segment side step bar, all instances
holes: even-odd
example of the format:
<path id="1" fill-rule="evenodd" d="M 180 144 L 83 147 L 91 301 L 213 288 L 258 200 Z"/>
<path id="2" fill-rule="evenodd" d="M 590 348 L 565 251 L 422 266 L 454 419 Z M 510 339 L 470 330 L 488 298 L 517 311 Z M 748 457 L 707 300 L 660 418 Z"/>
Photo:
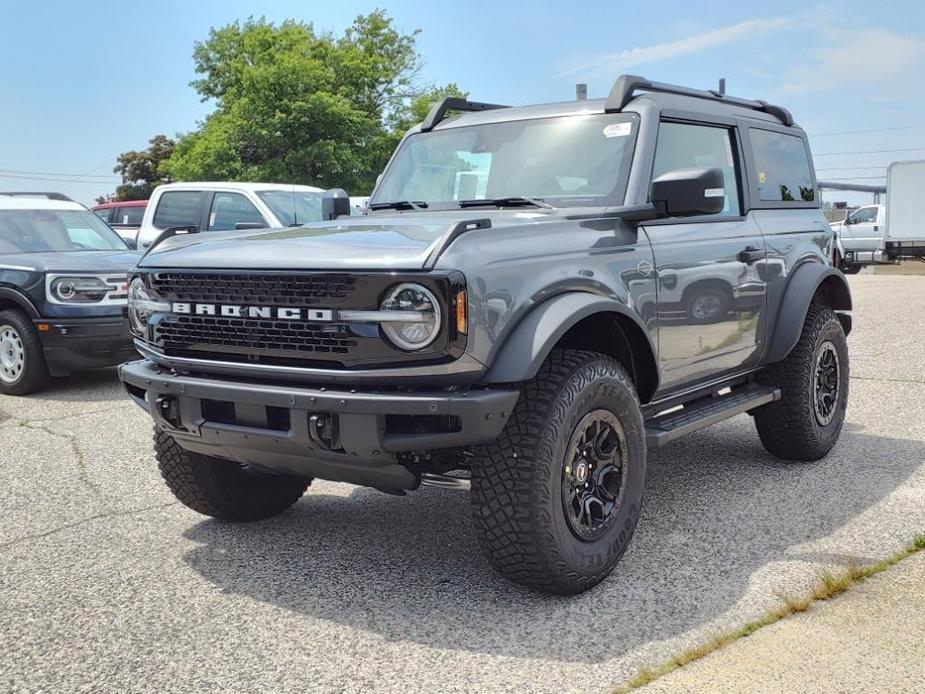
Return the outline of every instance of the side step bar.
<path id="1" fill-rule="evenodd" d="M 685 405 L 680 409 L 672 410 L 654 417 L 645 422 L 648 449 L 658 448 L 681 436 L 712 425 L 765 404 L 779 400 L 781 396 L 780 390 L 774 387 L 749 384 L 733 388 L 728 394 L 707 396 Z"/>

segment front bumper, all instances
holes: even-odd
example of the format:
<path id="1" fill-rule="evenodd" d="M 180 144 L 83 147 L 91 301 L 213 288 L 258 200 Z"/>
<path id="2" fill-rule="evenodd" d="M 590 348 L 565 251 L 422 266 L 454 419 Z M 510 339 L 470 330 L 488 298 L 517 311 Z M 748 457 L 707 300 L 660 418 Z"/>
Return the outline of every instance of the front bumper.
<path id="1" fill-rule="evenodd" d="M 285 386 L 180 374 L 162 369 L 147 359 L 121 365 L 118 372 L 130 396 L 153 416 L 156 426 L 171 435 L 182 447 L 190 451 L 287 473 L 346 482 L 385 489 L 414 489 L 419 476 L 399 461 L 400 454 L 488 443 L 499 436 L 517 400 L 518 390 L 490 390 L 403 392 L 378 392 Z"/>
<path id="2" fill-rule="evenodd" d="M 74 371 L 113 366 L 137 356 L 127 318 L 123 316 L 100 318 L 46 319 L 35 319 L 47 366 L 52 376 L 65 376 Z"/>

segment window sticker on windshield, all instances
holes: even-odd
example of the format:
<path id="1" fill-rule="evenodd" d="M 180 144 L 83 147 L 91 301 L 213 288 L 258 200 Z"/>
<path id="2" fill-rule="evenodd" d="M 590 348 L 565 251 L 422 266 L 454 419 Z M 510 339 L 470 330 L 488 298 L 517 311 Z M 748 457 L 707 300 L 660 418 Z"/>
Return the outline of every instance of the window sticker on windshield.
<path id="1" fill-rule="evenodd" d="M 631 132 L 632 123 L 627 122 L 622 123 L 615 123 L 607 125 L 603 130 L 603 134 L 608 138 L 628 136 Z"/>
<path id="2" fill-rule="evenodd" d="M 759 183 L 762 184 L 766 183 L 766 181 L 767 177 L 765 172 L 763 171 L 759 171 L 758 178 L 759 176 Z"/>

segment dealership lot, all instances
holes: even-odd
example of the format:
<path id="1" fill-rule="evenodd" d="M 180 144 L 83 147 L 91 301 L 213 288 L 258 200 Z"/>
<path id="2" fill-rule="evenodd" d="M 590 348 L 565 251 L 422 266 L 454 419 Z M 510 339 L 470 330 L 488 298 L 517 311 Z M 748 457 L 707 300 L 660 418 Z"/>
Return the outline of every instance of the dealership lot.
<path id="1" fill-rule="evenodd" d="M 214 691 L 606 691 L 631 676 L 638 666 L 658 662 L 724 628 L 746 622 L 840 563 L 875 561 L 902 547 L 925 527 L 925 277 L 860 275 L 850 279 L 855 299 L 851 393 L 846 430 L 830 457 L 814 465 L 791 465 L 774 460 L 762 449 L 749 417 L 743 416 L 691 436 L 650 456 L 647 503 L 633 544 L 613 576 L 599 588 L 577 598 L 554 598 L 530 593 L 493 575 L 475 545 L 465 493 L 429 489 L 399 499 L 366 489 L 316 482 L 301 502 L 278 518 L 248 526 L 222 524 L 182 508 L 161 483 L 153 458 L 149 418 L 124 396 L 113 372 L 78 375 L 35 397 L 0 399 L 0 635 L 5 653 L 0 662 L 0 687 L 17 691 Z"/>

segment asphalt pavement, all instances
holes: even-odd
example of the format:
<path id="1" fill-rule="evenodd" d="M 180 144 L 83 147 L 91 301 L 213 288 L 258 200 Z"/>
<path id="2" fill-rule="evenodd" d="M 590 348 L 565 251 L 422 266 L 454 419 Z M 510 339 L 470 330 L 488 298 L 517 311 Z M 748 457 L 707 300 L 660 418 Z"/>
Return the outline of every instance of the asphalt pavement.
<path id="1" fill-rule="evenodd" d="M 557 598 L 533 594 L 496 576 L 478 552 L 465 493 L 428 489 L 400 498 L 345 485 L 315 482 L 302 502 L 277 518 L 250 525 L 224 524 L 195 514 L 175 502 L 158 475 L 152 452 L 150 419 L 125 397 L 113 372 L 77 375 L 34 397 L 0 397 L 0 689 L 18 692 L 252 692 L 607 692 L 618 686 L 641 666 L 656 664 L 715 633 L 750 621 L 815 581 L 820 571 L 882 559 L 925 529 L 925 277 L 862 275 L 850 278 L 855 299 L 850 406 L 843 439 L 826 459 L 816 464 L 787 464 L 765 453 L 747 415 L 682 439 L 650 456 L 646 503 L 633 544 L 610 580 L 581 597 Z"/>

